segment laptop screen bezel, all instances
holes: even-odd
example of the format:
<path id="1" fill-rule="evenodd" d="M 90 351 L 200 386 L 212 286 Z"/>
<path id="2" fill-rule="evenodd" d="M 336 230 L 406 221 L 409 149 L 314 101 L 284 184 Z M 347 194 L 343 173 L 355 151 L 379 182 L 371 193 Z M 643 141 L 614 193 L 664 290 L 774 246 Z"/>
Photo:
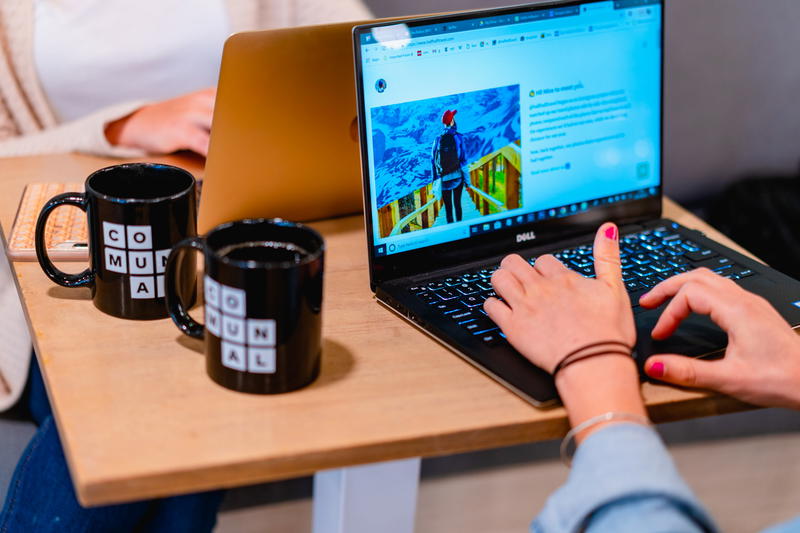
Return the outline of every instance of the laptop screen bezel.
<path id="1" fill-rule="evenodd" d="M 402 24 L 412 27 L 461 21 L 470 19 L 530 12 L 602 2 L 607 0 L 558 0 L 548 2 L 421 17 L 417 17 L 360 25 L 353 28 L 353 34 L 358 123 L 361 157 L 364 209 L 371 286 L 373 291 L 383 282 L 438 270 L 477 260 L 536 246 L 543 246 L 576 236 L 593 233 L 601 223 L 612 220 L 621 226 L 661 217 L 663 201 L 664 163 L 664 86 L 665 0 L 660 0 L 660 47 L 661 55 L 659 95 L 659 184 L 655 196 L 597 207 L 588 211 L 569 216 L 539 221 L 497 230 L 493 232 L 389 255 L 377 256 L 375 251 L 369 160 L 366 126 L 364 84 L 361 48 L 361 36 L 371 32 L 373 28 Z M 518 242 L 517 235 L 532 233 L 536 235 L 535 241 Z"/>

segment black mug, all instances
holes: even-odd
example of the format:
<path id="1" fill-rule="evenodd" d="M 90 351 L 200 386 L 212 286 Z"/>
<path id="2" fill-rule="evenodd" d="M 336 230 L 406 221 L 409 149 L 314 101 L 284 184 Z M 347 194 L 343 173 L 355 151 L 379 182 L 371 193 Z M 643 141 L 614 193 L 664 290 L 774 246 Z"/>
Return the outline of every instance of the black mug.
<path id="1" fill-rule="evenodd" d="M 312 382 L 319 374 L 321 354 L 321 313 L 324 259 L 324 241 L 316 231 L 303 225 L 276 219 L 251 219 L 221 224 L 201 238 L 189 238 L 175 246 L 167 261 L 166 280 L 167 305 L 171 318 L 186 335 L 205 340 L 206 368 L 211 379 L 224 387 L 241 392 L 264 394 L 282 393 L 300 388 Z M 187 314 L 187 306 L 179 296 L 176 281 L 182 277 L 184 252 L 193 249 L 202 251 L 205 261 L 204 291 L 205 309 L 205 325 L 198 323 Z"/>
<path id="2" fill-rule="evenodd" d="M 36 256 L 46 275 L 57 284 L 67 287 L 90 287 L 95 307 L 108 314 L 120 318 L 146 320 L 168 317 L 164 294 L 164 273 L 168 256 L 173 245 L 188 237 L 197 236 L 196 221 L 195 178 L 188 172 L 179 168 L 162 164 L 135 163 L 112 166 L 96 171 L 85 180 L 85 193 L 69 192 L 55 196 L 45 204 L 38 218 L 35 234 Z M 88 219 L 90 267 L 79 274 L 67 274 L 57 269 L 48 256 L 45 244 L 45 231 L 47 219 L 53 210 L 62 205 L 73 205 L 85 211 Z M 193 302 L 195 298 L 196 275 L 192 256 L 192 265 L 182 270 L 180 289 L 185 297 Z"/>

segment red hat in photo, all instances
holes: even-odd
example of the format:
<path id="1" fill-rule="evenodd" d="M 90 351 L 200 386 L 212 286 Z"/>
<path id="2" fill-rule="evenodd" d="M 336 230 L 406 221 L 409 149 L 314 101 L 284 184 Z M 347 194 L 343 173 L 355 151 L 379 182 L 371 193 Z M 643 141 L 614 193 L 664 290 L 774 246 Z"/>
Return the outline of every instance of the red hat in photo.
<path id="1" fill-rule="evenodd" d="M 442 119 L 443 124 L 448 125 L 453 121 L 453 119 L 457 112 L 457 110 L 448 110 L 444 112 Z"/>

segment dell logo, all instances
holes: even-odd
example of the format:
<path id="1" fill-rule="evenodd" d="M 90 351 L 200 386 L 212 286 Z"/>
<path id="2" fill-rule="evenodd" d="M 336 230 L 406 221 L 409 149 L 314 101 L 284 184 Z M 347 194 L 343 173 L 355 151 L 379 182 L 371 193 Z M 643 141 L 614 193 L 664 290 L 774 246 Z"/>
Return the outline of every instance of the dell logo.
<path id="1" fill-rule="evenodd" d="M 516 240 L 517 243 L 521 243 L 534 240 L 536 239 L 536 234 L 532 231 L 524 233 L 518 234 L 517 233 Z"/>

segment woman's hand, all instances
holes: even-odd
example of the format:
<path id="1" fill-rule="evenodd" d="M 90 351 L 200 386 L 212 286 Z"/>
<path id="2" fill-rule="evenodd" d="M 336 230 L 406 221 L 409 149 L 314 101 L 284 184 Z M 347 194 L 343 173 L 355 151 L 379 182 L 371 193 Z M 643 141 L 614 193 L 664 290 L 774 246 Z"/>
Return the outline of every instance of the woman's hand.
<path id="1" fill-rule="evenodd" d="M 491 298 L 485 303 L 485 310 L 504 332 L 512 345 L 533 363 L 551 373 L 562 358 L 572 351 L 596 342 L 617 341 L 633 347 L 636 335 L 630 302 L 622 281 L 617 228 L 609 223 L 601 227 L 597 234 L 594 247 L 596 279 L 586 278 L 568 269 L 552 255 L 538 257 L 534 267 L 518 255 L 511 255 L 505 258 L 492 278 L 493 287 L 504 302 Z"/>
<path id="2" fill-rule="evenodd" d="M 617 341 L 633 347 L 636 336 L 630 301 L 622 281 L 617 227 L 606 223 L 598 230 L 594 245 L 596 279 L 589 279 L 569 270 L 553 256 L 546 255 L 537 259 L 533 268 L 517 254 L 506 257 L 492 277 L 493 288 L 503 300 L 488 298 L 484 306 L 487 313 L 506 335 L 509 341 L 521 354 L 546 371 L 552 372 L 565 355 L 587 345 L 604 341 Z M 595 416 L 613 411 L 645 416 L 636 367 L 632 358 L 618 355 L 608 355 L 579 361 L 563 369 L 557 376 L 556 384 L 573 426 Z M 579 440 L 603 426 L 598 425 L 578 436 Z"/>
<path id="3" fill-rule="evenodd" d="M 648 359 L 644 368 L 650 376 L 672 384 L 715 390 L 756 405 L 800 409 L 800 339 L 787 323 L 766 300 L 741 288 L 737 284 L 706 269 L 698 269 L 666 280 L 641 297 L 640 303 L 643 307 L 656 308 L 672 297 L 652 332 L 652 337 L 658 340 L 670 337 L 686 317 L 692 313 L 707 315 L 728 334 L 729 343 L 723 360 L 705 361 L 672 354 L 656 355 Z"/>
<path id="4" fill-rule="evenodd" d="M 141 149 L 153 154 L 163 154 L 183 150 L 191 150 L 203 156 L 207 155 L 216 92 L 216 88 L 209 88 L 143 107 L 128 116 L 108 124 L 105 131 L 107 138 L 112 145 Z"/>

